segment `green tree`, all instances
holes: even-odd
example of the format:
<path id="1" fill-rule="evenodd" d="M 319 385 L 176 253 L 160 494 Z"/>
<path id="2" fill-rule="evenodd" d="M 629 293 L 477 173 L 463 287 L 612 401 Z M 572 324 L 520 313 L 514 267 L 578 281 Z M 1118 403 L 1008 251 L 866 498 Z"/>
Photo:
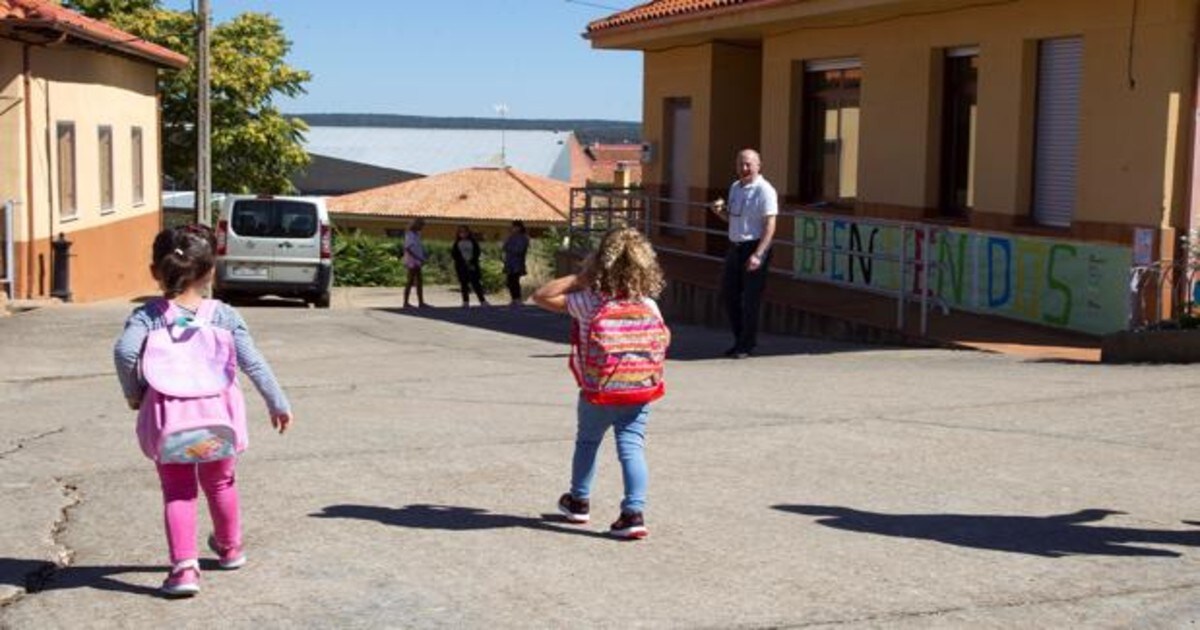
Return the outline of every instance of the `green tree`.
<path id="1" fill-rule="evenodd" d="M 290 176 L 308 164 L 309 159 L 301 144 L 307 127 L 300 119 L 285 117 L 275 105 L 275 98 L 301 95 L 312 74 L 289 66 L 284 60 L 291 46 L 278 20 L 269 14 L 247 12 L 212 28 L 211 43 L 212 182 L 214 190 L 225 192 L 256 192 L 275 193 L 292 191 Z M 162 105 L 164 174 L 183 184 L 193 185 L 196 178 L 197 73 L 194 44 L 198 21 L 192 12 L 164 9 L 158 0 L 68 0 L 64 5 L 187 56 L 193 61 L 184 70 L 160 72 L 159 85 Z"/>

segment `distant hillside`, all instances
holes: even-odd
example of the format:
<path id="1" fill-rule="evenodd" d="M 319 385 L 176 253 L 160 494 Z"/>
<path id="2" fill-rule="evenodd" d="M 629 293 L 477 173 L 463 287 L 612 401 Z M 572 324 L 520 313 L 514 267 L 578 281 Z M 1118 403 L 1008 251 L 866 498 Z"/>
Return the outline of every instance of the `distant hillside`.
<path id="1" fill-rule="evenodd" d="M 316 113 L 312 114 L 289 114 L 305 121 L 309 126 L 383 127 L 466 129 L 489 129 L 573 131 L 581 143 L 588 144 L 592 142 L 611 143 L 631 142 L 636 143 L 641 141 L 641 124 L 635 122 L 603 120 L 500 119 L 496 118 L 438 117 L 385 114 L 342 114 Z"/>

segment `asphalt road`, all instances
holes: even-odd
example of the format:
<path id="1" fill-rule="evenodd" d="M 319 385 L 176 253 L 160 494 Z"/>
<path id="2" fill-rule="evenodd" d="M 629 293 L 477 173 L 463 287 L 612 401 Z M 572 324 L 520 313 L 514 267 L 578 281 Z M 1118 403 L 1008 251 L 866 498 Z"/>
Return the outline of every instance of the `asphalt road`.
<path id="1" fill-rule="evenodd" d="M 110 348 L 131 303 L 53 307 L 0 319 L 0 627 L 402 627 L 699 628 L 830 627 L 1180 627 L 1200 622 L 1200 368 L 1184 366 L 1110 366 L 1028 361 L 985 353 L 881 348 L 772 337 L 764 340 L 765 355 L 741 362 L 714 358 L 728 343 L 723 332 L 677 326 L 666 397 L 651 413 L 647 451 L 651 473 L 647 540 L 632 543 L 609 540 L 603 532 L 618 512 L 621 480 L 611 441 L 603 451 L 590 526 L 575 528 L 549 515 L 569 478 L 575 392 L 565 366 L 566 319 L 527 308 L 459 309 L 456 295 L 436 289 L 434 310 L 400 311 L 397 291 L 342 290 L 329 311 L 265 301 L 240 307 L 292 399 L 297 419 L 292 433 L 272 435 L 260 400 L 249 390 L 253 441 L 238 467 L 250 564 L 235 573 L 206 569 L 200 596 L 175 602 L 156 596 L 166 563 L 157 477 L 140 452 L 111 367 Z"/>

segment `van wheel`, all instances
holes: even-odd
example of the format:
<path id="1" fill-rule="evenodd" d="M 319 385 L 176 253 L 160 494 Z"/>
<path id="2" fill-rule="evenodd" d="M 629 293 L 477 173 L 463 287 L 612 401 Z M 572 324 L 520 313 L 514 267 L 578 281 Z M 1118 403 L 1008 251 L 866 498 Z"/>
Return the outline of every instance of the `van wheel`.
<path id="1" fill-rule="evenodd" d="M 331 294 L 328 290 L 317 295 L 313 301 L 314 306 L 318 308 L 329 308 L 331 303 Z"/>

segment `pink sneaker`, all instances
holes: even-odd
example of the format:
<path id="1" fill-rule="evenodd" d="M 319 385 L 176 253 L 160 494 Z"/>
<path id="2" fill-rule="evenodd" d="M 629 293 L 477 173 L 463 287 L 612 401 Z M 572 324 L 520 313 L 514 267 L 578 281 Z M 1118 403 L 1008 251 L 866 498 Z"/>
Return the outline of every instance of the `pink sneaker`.
<path id="1" fill-rule="evenodd" d="M 245 554 L 242 546 L 226 547 L 219 545 L 214 535 L 210 535 L 208 539 L 208 547 L 219 556 L 218 564 L 221 568 L 227 570 L 232 570 L 240 568 L 247 562 L 247 558 Z"/>
<path id="2" fill-rule="evenodd" d="M 173 567 L 159 590 L 168 597 L 192 597 L 200 592 L 200 573 L 198 560 L 192 559 L 180 562 Z"/>

